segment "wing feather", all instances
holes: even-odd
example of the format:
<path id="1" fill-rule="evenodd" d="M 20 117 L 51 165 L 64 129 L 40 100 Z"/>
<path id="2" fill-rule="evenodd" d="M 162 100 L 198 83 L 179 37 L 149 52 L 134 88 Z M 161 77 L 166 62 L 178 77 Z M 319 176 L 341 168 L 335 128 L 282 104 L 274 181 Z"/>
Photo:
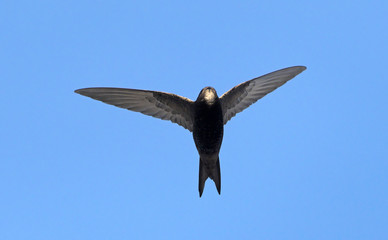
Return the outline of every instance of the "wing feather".
<path id="1" fill-rule="evenodd" d="M 134 111 L 165 120 L 169 120 L 182 126 L 192 132 L 193 128 L 192 114 L 193 110 L 193 102 L 189 99 L 174 94 L 154 91 L 119 88 L 85 88 L 81 89 L 75 90 L 76 93 L 122 108 Z"/>
<path id="2" fill-rule="evenodd" d="M 282 69 L 262 76 L 248 81 L 240 84 L 229 90 L 229 91 L 222 95 L 220 99 L 223 111 L 223 119 L 224 125 L 233 117 L 238 113 L 242 111 L 266 95 L 282 85 L 302 72 L 307 68 L 303 66 L 296 66 Z"/>

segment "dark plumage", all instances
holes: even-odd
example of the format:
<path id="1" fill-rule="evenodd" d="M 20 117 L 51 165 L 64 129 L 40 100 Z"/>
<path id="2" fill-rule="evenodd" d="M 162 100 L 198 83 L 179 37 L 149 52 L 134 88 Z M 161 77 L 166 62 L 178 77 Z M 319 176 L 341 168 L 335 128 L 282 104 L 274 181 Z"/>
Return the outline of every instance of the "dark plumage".
<path id="1" fill-rule="evenodd" d="M 89 88 L 79 89 L 74 92 L 115 106 L 138 112 L 165 120 L 169 120 L 180 125 L 193 133 L 193 137 L 200 157 L 199 170 L 199 194 L 202 195 L 206 179 L 210 178 L 214 181 L 219 194 L 221 190 L 221 179 L 220 170 L 219 153 L 223 137 L 223 126 L 234 116 L 267 94 L 271 92 L 306 69 L 303 65 L 279 70 L 251 80 L 236 86 L 224 94 L 219 98 L 214 88 L 210 87 L 206 87 L 202 89 L 195 103 L 189 99 L 174 94 L 154 91 L 118 88 Z"/>
<path id="2" fill-rule="evenodd" d="M 219 158 L 219 153 L 223 137 L 223 119 L 221 103 L 214 88 L 210 87 L 205 87 L 200 93 L 194 104 L 194 114 L 193 137 L 200 157 L 199 172 L 199 193 L 201 197 L 204 188 L 205 180 L 209 177 L 215 182 L 218 192 L 220 195 L 221 187 L 221 182 Z"/>

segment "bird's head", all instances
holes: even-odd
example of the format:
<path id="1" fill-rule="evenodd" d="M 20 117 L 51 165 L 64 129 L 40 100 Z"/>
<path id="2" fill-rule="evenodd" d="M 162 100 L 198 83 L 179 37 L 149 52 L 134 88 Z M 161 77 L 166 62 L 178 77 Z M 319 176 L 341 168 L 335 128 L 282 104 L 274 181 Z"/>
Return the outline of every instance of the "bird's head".
<path id="1" fill-rule="evenodd" d="M 208 103 L 214 103 L 218 98 L 217 93 L 215 89 L 211 87 L 206 87 L 202 89 L 198 96 L 197 101 L 206 101 Z"/>

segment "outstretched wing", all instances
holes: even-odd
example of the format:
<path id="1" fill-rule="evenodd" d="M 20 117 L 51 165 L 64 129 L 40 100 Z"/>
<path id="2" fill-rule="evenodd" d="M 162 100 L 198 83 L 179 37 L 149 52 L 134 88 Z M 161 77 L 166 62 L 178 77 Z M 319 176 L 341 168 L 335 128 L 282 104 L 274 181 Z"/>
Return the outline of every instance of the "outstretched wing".
<path id="1" fill-rule="evenodd" d="M 282 69 L 262 76 L 240 84 L 231 89 L 220 97 L 223 113 L 223 119 L 224 125 L 233 117 L 238 113 L 242 111 L 252 104 L 259 100 L 267 94 L 271 92 L 299 74 L 307 68 L 303 66 L 296 66 Z"/>
<path id="2" fill-rule="evenodd" d="M 173 94 L 154 91 L 119 88 L 86 88 L 75 90 L 76 93 L 101 101 L 105 103 L 137 112 L 140 112 L 147 115 L 165 120 L 169 120 L 182 126 L 192 132 L 193 128 L 192 114 L 193 110 L 193 102 L 189 99 Z"/>

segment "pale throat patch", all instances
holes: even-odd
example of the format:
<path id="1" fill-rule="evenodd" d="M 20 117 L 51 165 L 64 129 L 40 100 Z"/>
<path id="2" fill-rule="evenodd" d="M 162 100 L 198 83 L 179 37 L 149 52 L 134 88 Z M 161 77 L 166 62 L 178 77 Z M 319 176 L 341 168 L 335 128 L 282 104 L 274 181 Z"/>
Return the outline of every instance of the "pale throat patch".
<path id="1" fill-rule="evenodd" d="M 208 102 L 214 102 L 216 98 L 216 95 L 211 91 L 206 91 L 204 97 L 204 99 Z"/>

